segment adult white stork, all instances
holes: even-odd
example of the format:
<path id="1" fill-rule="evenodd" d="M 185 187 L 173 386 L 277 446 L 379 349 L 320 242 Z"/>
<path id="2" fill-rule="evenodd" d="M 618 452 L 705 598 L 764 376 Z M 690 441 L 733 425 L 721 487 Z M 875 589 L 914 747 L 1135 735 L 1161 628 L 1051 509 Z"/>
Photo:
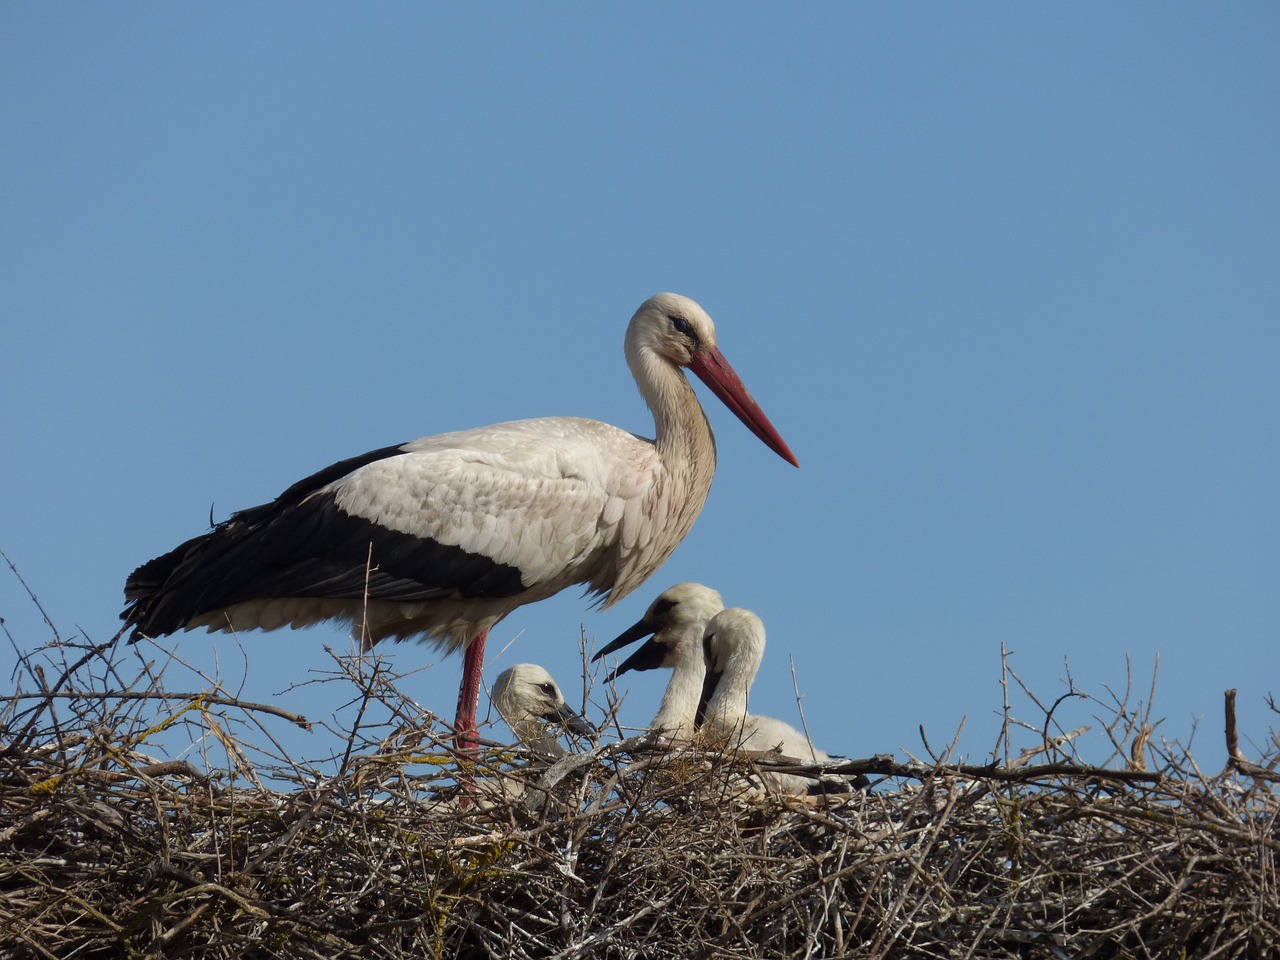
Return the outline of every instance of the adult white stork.
<path id="1" fill-rule="evenodd" d="M 485 638 L 493 625 L 518 607 L 550 596 L 571 585 L 583 584 L 608 607 L 644 582 L 685 537 L 706 500 L 715 467 L 715 444 L 708 420 L 681 368 L 691 369 L 766 445 L 795 466 L 794 456 L 718 349 L 713 321 L 696 302 L 665 292 L 642 303 L 628 325 L 624 348 L 630 369 L 655 421 L 655 439 L 645 439 L 608 424 L 582 418 L 552 418 L 518 421 L 423 438 L 339 462 L 291 486 L 272 502 L 237 512 L 212 530 L 139 567 L 126 581 L 124 620 L 133 640 L 202 627 L 221 631 L 297 627 L 331 619 L 351 621 L 366 646 L 387 638 L 421 637 L 447 650 L 466 648 L 455 730 L 461 747 L 472 746 Z"/>
<path id="2" fill-rule="evenodd" d="M 672 674 L 657 713 L 650 724 L 650 730 L 673 739 L 690 739 L 695 731 L 697 711 L 704 686 L 705 666 L 703 640 L 705 624 L 724 607 L 722 596 L 716 591 L 699 583 L 685 582 L 673 586 L 662 592 L 647 609 L 642 619 L 598 652 L 593 661 L 647 636 L 653 635 L 607 676 L 608 683 L 630 670 L 672 669 Z"/>
<path id="3" fill-rule="evenodd" d="M 702 727 L 731 746 L 757 751 L 773 751 L 785 757 L 813 764 L 832 762 L 833 757 L 812 745 L 807 736 L 781 720 L 748 713 L 748 694 L 763 659 L 766 637 L 763 621 L 751 611 L 739 608 L 728 608 L 715 615 L 706 624 L 703 642 L 706 670 L 703 693 L 698 713 Z M 865 776 L 818 779 L 774 772 L 770 776 L 786 793 L 823 792 L 847 792 L 851 786 L 862 789 L 870 785 Z"/>
<path id="4" fill-rule="evenodd" d="M 545 668 L 537 664 L 521 663 L 508 668 L 498 676 L 491 689 L 491 702 L 512 732 L 542 760 L 554 760 L 567 754 L 554 727 L 583 736 L 591 736 L 596 732 L 594 727 L 568 705 L 558 685 Z"/>

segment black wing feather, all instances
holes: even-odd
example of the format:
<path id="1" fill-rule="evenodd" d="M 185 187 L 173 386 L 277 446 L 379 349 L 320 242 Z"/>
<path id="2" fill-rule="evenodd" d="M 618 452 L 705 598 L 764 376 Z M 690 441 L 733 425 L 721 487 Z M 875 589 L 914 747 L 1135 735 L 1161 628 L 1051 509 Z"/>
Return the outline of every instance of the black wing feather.
<path id="1" fill-rule="evenodd" d="M 389 529 L 341 510 L 332 494 L 318 491 L 364 465 L 404 452 L 396 445 L 339 462 L 295 484 L 270 503 L 239 511 L 214 529 L 139 567 L 126 581 L 123 620 L 135 629 L 131 637 L 164 635 L 182 629 L 193 618 L 247 601 L 286 597 L 423 601 L 448 597 L 491 598 L 513 596 L 524 589 L 518 569 L 457 547 Z"/>

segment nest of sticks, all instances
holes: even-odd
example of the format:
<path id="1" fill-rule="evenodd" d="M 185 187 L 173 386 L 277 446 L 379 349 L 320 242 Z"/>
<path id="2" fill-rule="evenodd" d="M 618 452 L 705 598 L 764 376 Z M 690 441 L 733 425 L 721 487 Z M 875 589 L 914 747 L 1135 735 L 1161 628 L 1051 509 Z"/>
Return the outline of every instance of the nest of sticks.
<path id="1" fill-rule="evenodd" d="M 1048 707 L 1040 745 L 987 766 L 874 757 L 826 768 L 827 773 L 868 774 L 872 790 L 822 797 L 781 797 L 769 788 L 768 771 L 799 767 L 770 755 L 726 755 L 692 745 L 676 748 L 618 732 L 548 767 L 507 746 L 488 745 L 474 764 L 452 754 L 447 726 L 400 694 L 394 677 L 376 663 L 339 658 L 335 682 L 352 683 L 361 721 L 323 764 L 302 763 L 273 748 L 272 725 L 308 722 L 276 706 L 241 702 L 220 689 L 170 690 L 165 676 L 136 649 L 61 642 L 23 658 L 13 695 L 0 699 L 0 955 L 8 957 L 591 958 L 802 957 L 985 958 L 1280 957 L 1278 739 L 1256 764 L 1240 757 L 1228 698 L 1229 769 L 1205 776 L 1188 753 L 1151 743 L 1151 726 L 1125 704 L 1115 704 L 1110 761 L 1087 767 L 1073 754 L 1073 731 L 1052 737 Z M 164 743 L 203 744 L 180 761 Z"/>

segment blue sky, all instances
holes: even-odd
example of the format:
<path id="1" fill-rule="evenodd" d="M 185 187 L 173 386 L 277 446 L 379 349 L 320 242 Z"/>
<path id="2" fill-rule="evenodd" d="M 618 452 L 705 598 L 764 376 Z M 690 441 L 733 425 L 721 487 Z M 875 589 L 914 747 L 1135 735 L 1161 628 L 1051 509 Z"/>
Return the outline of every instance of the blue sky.
<path id="1" fill-rule="evenodd" d="M 1242 733 L 1262 742 L 1276 722 L 1264 699 L 1280 692 L 1280 386 L 1280 13 L 1273 4 L 1131 6 L 617 5 L 217 4 L 75 8 L 12 2 L 0 9 L 0 543 L 64 634 L 112 635 L 128 571 L 236 509 L 269 500 L 296 479 L 337 459 L 430 433 L 530 416 L 589 415 L 647 435 L 652 426 L 622 361 L 622 331 L 635 306 L 660 289 L 694 296 L 717 320 L 722 348 L 802 462 L 799 472 L 775 457 L 702 390 L 720 445 L 720 468 L 707 508 L 684 545 L 642 590 L 607 612 L 570 593 L 516 612 L 493 632 L 491 654 L 520 637 L 495 665 L 536 660 L 575 689 L 579 629 L 602 644 L 630 625 L 662 588 L 699 579 L 764 617 L 771 640 L 752 708 L 797 722 L 791 659 L 817 745 L 857 757 L 950 740 L 966 716 L 960 748 L 979 760 L 996 741 L 1002 642 L 1021 677 L 1047 702 L 1064 692 L 1067 673 L 1086 692 L 1123 691 L 1131 663 L 1137 699 L 1146 700 L 1156 659 L 1158 735 L 1192 744 L 1207 770 L 1222 763 L 1221 691 L 1238 686 Z M 346 649 L 346 632 L 335 627 L 230 638 L 180 637 L 179 654 L 220 671 L 244 694 L 316 716 L 335 708 L 315 686 L 285 690 L 329 666 L 323 645 Z M 461 662 L 405 645 L 390 652 L 410 691 L 424 705 L 451 717 Z M 24 649 L 50 636 L 16 579 L 0 568 L 0 617 Z M 622 718 L 641 725 L 654 711 L 663 680 L 649 673 L 632 683 Z M 1090 751 L 1102 750 L 1096 704 L 1061 706 L 1064 726 L 1094 725 Z M 0 675 L 9 678 L 14 651 L 0 638 Z M 296 750 L 321 752 L 319 733 Z"/>

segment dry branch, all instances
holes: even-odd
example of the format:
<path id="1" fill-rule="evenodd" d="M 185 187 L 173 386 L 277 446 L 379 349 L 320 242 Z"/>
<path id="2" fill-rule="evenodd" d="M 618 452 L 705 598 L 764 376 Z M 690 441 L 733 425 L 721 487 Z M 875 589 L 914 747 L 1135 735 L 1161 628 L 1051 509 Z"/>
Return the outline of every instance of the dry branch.
<path id="1" fill-rule="evenodd" d="M 236 718 L 262 706 L 204 694 L 168 694 L 160 687 L 121 696 L 96 688 L 80 669 L 67 670 L 59 687 L 0 700 L 0 957 L 583 958 L 793 957 L 976 958 L 1258 958 L 1280 956 L 1280 851 L 1274 755 L 1249 764 L 1235 751 L 1224 775 L 1205 778 L 1186 753 L 1149 745 L 1152 724 L 1121 707 L 1113 724 L 1114 766 L 1063 760 L 1080 730 L 1049 738 L 1049 718 L 1004 726 L 1041 733 L 1045 742 L 1000 765 L 900 762 L 890 756 L 806 766 L 760 752 L 731 756 L 634 737 L 600 743 L 545 769 L 510 747 L 488 749 L 474 767 L 475 792 L 455 790 L 459 762 L 446 748 L 449 730 L 401 696 L 386 670 L 339 669 L 331 682 L 357 684 L 361 718 L 375 707 L 398 719 L 395 729 L 366 732 L 363 718 L 326 769 L 293 759 L 272 764 L 236 731 L 256 728 Z M 199 703 L 182 721 L 223 738 L 234 772 L 139 754 L 149 732 L 173 720 L 171 700 Z M 885 777 L 871 792 L 812 798 L 779 797 L 769 788 L 768 771 Z M 18 706 L 43 698 L 47 703 L 36 728 Z M 1148 753 L 1157 760 L 1150 771 L 1133 768 Z M 266 714 L 294 723 L 298 715 L 269 709 Z"/>
<path id="2" fill-rule="evenodd" d="M 306 731 L 312 730 L 312 724 L 306 717 L 272 705 L 250 702 L 207 692 L 195 693 L 177 693 L 153 691 L 121 691 L 117 692 L 83 691 L 67 693 L 40 693 L 18 694 L 3 698 L 7 702 L 19 702 L 27 700 L 100 700 L 107 701 L 140 700 L 186 701 L 192 704 L 232 707 L 241 710 L 266 713 L 286 720 Z"/>

